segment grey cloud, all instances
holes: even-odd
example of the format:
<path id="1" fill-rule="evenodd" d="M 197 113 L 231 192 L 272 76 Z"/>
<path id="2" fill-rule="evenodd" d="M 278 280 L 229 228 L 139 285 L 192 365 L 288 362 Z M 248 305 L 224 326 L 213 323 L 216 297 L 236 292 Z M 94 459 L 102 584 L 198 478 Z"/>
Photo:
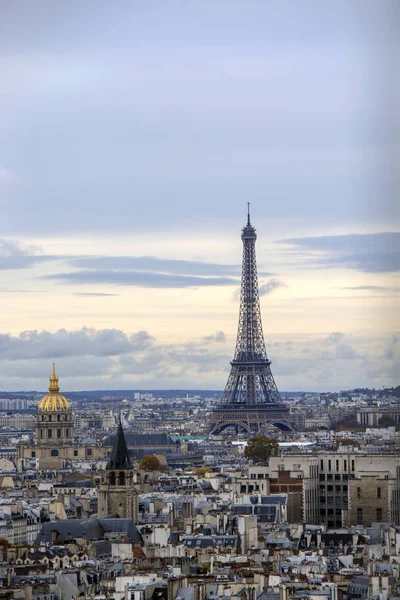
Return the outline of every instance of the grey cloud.
<path id="1" fill-rule="evenodd" d="M 157 257 L 147 256 L 132 257 L 126 256 L 117 256 L 99 257 L 79 257 L 70 259 L 69 263 L 74 267 L 81 269 L 89 269 L 103 271 L 112 270 L 142 272 L 153 272 L 169 274 L 196 276 L 211 276 L 215 275 L 224 276 L 236 276 L 240 275 L 240 265 L 229 265 L 203 262 L 198 260 L 185 260 L 163 259 Z"/>
<path id="2" fill-rule="evenodd" d="M 59 329 L 57 333 L 28 331 L 16 336 L 0 336 L 0 367 L 3 389 L 44 389 L 47 382 L 52 359 L 56 358 L 63 389 L 134 389 L 136 384 L 144 388 L 162 389 L 169 387 L 210 387 L 222 389 L 226 382 L 233 350 L 211 351 L 209 338 L 224 340 L 221 331 L 201 339 L 172 344 L 161 344 L 146 331 L 139 331 L 130 335 L 120 330 L 95 330 L 85 328 L 74 332 Z M 315 391 L 346 389 L 371 383 L 375 386 L 397 384 L 400 358 L 399 335 L 365 338 L 345 335 L 335 331 L 327 337 L 310 336 L 307 340 L 273 339 L 267 345 L 271 350 L 272 370 L 280 390 L 301 389 Z M 334 373 L 332 377 L 323 378 L 321 373 Z M 377 369 L 377 356 L 382 359 Z"/>
<path id="3" fill-rule="evenodd" d="M 384 232 L 371 234 L 356 234 L 284 239 L 279 242 L 310 251 L 315 254 L 299 257 L 304 266 L 320 268 L 338 267 L 373 273 L 400 271 L 400 232 Z"/>
<path id="4" fill-rule="evenodd" d="M 76 272 L 60 273 L 43 276 L 40 278 L 42 279 L 67 283 L 92 284 L 109 284 L 125 286 L 132 286 L 156 288 L 178 288 L 212 286 L 230 286 L 237 285 L 237 280 L 229 277 L 206 277 L 178 275 L 160 273 L 127 271 L 78 271 Z"/>
<path id="5" fill-rule="evenodd" d="M 75 292 L 71 295 L 86 297 L 96 297 L 119 296 L 120 294 L 113 293 L 97 292 Z"/>
<path id="6" fill-rule="evenodd" d="M 240 265 L 235 265 L 212 263 L 195 260 L 164 259 L 151 256 L 85 256 L 51 255 L 44 254 L 39 246 L 26 245 L 21 242 L 7 239 L 0 239 L 0 270 L 25 269 L 31 268 L 41 263 L 56 261 L 65 261 L 73 267 L 84 271 L 46 276 L 50 279 L 57 279 L 73 280 L 74 276 L 81 281 L 87 277 L 88 282 L 106 281 L 112 283 L 114 278 L 120 285 L 138 285 L 152 287 L 168 287 L 168 277 L 170 277 L 171 287 L 183 287 L 196 285 L 197 279 L 191 279 L 187 284 L 184 279 L 173 278 L 170 276 L 185 276 L 190 278 L 219 277 L 218 280 L 207 283 L 198 280 L 198 285 L 229 285 L 223 277 L 240 277 Z M 87 293 L 83 292 L 75 294 L 84 295 Z"/>
<path id="7" fill-rule="evenodd" d="M 331 343 L 336 344 L 341 341 L 345 338 L 345 334 L 341 332 L 333 332 L 328 335 L 328 337 L 323 341 L 326 343 Z"/>
<path id="8" fill-rule="evenodd" d="M 272 279 L 267 282 L 259 287 L 259 295 L 262 296 L 270 294 L 276 289 L 280 288 L 281 287 L 287 287 L 287 285 L 277 279 Z"/>
<path id="9" fill-rule="evenodd" d="M 6 270 L 30 268 L 39 263 L 51 259 L 49 258 L 42 256 L 40 247 L 35 245 L 26 245 L 19 241 L 7 239 L 0 239 L 0 270 Z"/>
<path id="10" fill-rule="evenodd" d="M 398 365 L 400 361 L 400 343 L 399 345 L 400 335 L 394 334 L 391 339 L 386 348 L 384 352 L 384 358 L 389 361 L 396 360 Z M 400 372 L 400 367 L 399 370 Z"/>
<path id="11" fill-rule="evenodd" d="M 36 255 L 41 253 L 40 247 L 36 245 L 28 245 L 24 244 L 20 241 L 7 239 L 3 238 L 4 239 L 0 239 L 0 256 L 5 257 L 19 256 L 32 255 Z"/>
<path id="12" fill-rule="evenodd" d="M 339 289 L 349 290 L 360 291 L 381 291 L 400 292 L 400 288 L 383 286 L 371 285 L 365 285 L 361 286 L 343 286 Z"/>
<path id="13" fill-rule="evenodd" d="M 214 342 L 219 343 L 225 343 L 226 341 L 226 336 L 224 332 L 222 331 L 218 331 L 214 334 L 203 337 L 202 340 L 205 343 L 210 343 Z"/>
<path id="14" fill-rule="evenodd" d="M 13 270 L 28 269 L 33 267 L 41 263 L 48 262 L 51 260 L 58 260 L 61 258 L 59 257 L 42 256 L 38 255 L 36 256 L 0 256 L 0 270 Z"/>
<path id="15" fill-rule="evenodd" d="M 148 348 L 152 341 L 151 336 L 145 332 L 139 332 L 130 336 L 119 330 L 115 329 L 97 330 L 86 328 L 69 332 L 65 329 L 61 329 L 54 333 L 43 331 L 24 331 L 18 337 L 7 334 L 0 334 L 0 358 L 9 360 L 43 358 L 54 359 L 71 355 L 114 356 L 129 352 L 139 352 Z"/>

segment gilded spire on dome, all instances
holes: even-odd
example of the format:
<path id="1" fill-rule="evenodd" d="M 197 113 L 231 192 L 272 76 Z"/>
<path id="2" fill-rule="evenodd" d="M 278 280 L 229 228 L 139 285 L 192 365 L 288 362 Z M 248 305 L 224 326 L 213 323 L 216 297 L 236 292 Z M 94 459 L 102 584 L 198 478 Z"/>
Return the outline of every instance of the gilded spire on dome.
<path id="1" fill-rule="evenodd" d="M 59 380 L 56 375 L 55 364 L 55 362 L 53 362 L 53 366 L 52 375 L 50 378 L 50 382 L 49 391 L 51 393 L 57 393 L 59 392 L 59 388 L 58 383 Z"/>

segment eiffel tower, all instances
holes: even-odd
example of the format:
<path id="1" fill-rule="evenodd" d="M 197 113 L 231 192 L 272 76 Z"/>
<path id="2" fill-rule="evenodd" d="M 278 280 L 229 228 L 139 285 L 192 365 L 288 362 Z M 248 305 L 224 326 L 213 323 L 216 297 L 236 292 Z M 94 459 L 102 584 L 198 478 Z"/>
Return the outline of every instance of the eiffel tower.
<path id="1" fill-rule="evenodd" d="M 233 427 L 237 432 L 242 431 L 249 433 L 261 433 L 267 424 L 274 425 L 283 431 L 289 431 L 294 429 L 289 410 L 282 402 L 270 368 L 271 362 L 268 358 L 263 335 L 260 306 L 256 260 L 255 244 L 257 237 L 255 228 L 251 224 L 249 202 L 247 225 L 242 229 L 243 253 L 239 321 L 235 353 L 231 365 L 231 371 L 223 394 L 218 404 L 211 414 L 209 421 L 209 430 L 211 434 L 218 434 L 228 427 Z"/>

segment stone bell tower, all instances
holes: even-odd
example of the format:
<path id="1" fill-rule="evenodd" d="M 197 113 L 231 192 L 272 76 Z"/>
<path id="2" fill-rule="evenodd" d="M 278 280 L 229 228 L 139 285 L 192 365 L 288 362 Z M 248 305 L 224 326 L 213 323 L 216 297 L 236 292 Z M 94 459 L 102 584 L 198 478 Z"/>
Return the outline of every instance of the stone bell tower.
<path id="1" fill-rule="evenodd" d="M 103 518 L 108 516 L 117 514 L 121 518 L 130 518 L 136 523 L 138 519 L 138 493 L 134 486 L 134 469 L 129 454 L 122 425 L 120 420 L 118 426 L 117 432 L 110 458 L 106 467 L 106 472 L 98 491 L 98 516 Z"/>

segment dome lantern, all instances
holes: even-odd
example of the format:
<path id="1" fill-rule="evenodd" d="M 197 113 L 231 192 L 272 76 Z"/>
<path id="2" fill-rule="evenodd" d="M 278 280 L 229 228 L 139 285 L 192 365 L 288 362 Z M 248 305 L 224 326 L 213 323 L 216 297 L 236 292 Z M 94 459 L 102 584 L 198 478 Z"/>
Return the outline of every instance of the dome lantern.
<path id="1" fill-rule="evenodd" d="M 50 378 L 49 393 L 44 396 L 40 402 L 38 408 L 39 413 L 48 412 L 70 412 L 71 408 L 69 402 L 66 397 L 59 393 L 58 377 L 56 375 L 55 364 L 53 361 L 53 366 L 52 375 Z"/>

